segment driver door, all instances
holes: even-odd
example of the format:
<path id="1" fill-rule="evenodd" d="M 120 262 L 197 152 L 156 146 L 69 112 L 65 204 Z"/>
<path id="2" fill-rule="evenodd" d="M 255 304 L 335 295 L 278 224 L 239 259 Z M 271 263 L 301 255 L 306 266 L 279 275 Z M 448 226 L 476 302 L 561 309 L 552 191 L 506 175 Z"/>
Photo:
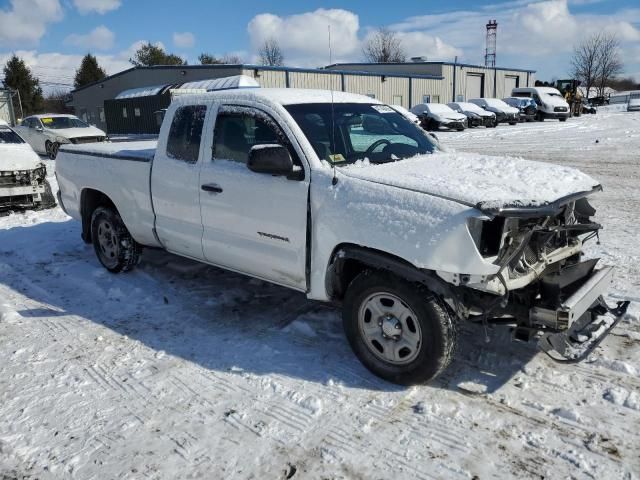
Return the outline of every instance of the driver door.
<path id="1" fill-rule="evenodd" d="M 255 145 L 274 144 L 285 145 L 300 168 L 300 158 L 273 116 L 256 108 L 224 105 L 219 108 L 216 118 L 210 156 L 203 161 L 200 173 L 200 203 L 203 228 L 202 246 L 205 259 L 216 265 L 300 290 L 306 291 L 306 255 L 307 211 L 309 175 L 305 174 L 303 179 L 289 179 L 285 177 L 252 172 L 247 166 L 250 149 Z"/>

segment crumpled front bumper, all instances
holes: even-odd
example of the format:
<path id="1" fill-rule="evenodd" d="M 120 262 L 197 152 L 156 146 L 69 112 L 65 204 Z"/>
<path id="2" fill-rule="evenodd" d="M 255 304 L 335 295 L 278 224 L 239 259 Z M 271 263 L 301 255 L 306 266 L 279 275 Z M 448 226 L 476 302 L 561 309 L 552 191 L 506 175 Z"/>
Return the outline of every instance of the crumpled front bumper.
<path id="1" fill-rule="evenodd" d="M 539 348 L 550 356 L 555 361 L 566 363 L 576 363 L 586 358 L 612 330 L 626 313 L 629 301 L 619 302 L 616 307 L 609 307 L 604 300 L 604 294 L 610 285 L 613 277 L 613 267 L 607 266 L 600 269 L 592 271 L 585 279 L 580 281 L 579 286 L 573 289 L 573 293 L 565 299 L 555 308 L 533 307 L 530 311 L 530 321 L 535 324 L 542 324 L 559 331 L 543 334 L 538 344 Z"/>

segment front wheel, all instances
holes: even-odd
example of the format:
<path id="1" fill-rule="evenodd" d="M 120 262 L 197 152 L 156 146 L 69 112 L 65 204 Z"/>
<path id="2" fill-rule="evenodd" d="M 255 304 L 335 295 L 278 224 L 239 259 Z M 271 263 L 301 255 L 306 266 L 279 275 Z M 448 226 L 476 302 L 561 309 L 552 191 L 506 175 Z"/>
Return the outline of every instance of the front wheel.
<path id="1" fill-rule="evenodd" d="M 101 264 L 112 273 L 125 272 L 134 268 L 139 261 L 141 252 L 141 247 L 131 236 L 118 213 L 114 209 L 107 207 L 99 207 L 92 213 L 91 226 L 91 232 L 94 249 Z"/>
<path id="2" fill-rule="evenodd" d="M 560 120 L 558 121 L 562 122 L 566 122 L 567 120 L 567 118 L 563 117 L 558 119 Z"/>
<path id="3" fill-rule="evenodd" d="M 371 372 L 390 382 L 406 385 L 424 383 L 436 377 L 448 366 L 453 357 L 457 340 L 455 320 L 440 299 L 423 287 L 409 282 L 387 272 L 365 271 L 352 280 L 345 297 L 343 308 L 343 327 L 352 349 L 359 359 Z"/>

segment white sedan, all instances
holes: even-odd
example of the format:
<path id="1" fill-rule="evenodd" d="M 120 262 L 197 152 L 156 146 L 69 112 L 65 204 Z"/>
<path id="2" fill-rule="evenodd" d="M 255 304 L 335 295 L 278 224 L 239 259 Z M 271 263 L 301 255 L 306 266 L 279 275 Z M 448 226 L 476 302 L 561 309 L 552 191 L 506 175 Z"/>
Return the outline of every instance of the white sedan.
<path id="1" fill-rule="evenodd" d="M 76 116 L 64 114 L 40 114 L 25 118 L 16 130 L 32 147 L 38 154 L 46 154 L 50 159 L 55 159 L 60 145 L 65 144 L 92 143 L 105 141 L 107 137 L 105 132 L 84 122 Z"/>

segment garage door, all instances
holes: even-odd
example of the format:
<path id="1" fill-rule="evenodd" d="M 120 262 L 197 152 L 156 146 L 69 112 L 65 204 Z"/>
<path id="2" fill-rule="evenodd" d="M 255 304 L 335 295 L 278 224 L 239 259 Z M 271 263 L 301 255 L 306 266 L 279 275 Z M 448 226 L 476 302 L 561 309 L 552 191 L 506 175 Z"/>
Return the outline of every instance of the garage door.
<path id="1" fill-rule="evenodd" d="M 478 98 L 482 98 L 484 96 L 483 87 L 483 74 L 472 74 L 468 73 L 466 77 L 466 89 L 465 91 L 466 99 Z"/>
<path id="2" fill-rule="evenodd" d="M 510 96 L 512 95 L 512 91 L 513 89 L 518 87 L 518 77 L 516 76 L 506 76 L 505 78 L 504 91 L 504 95 L 505 97 Z"/>

